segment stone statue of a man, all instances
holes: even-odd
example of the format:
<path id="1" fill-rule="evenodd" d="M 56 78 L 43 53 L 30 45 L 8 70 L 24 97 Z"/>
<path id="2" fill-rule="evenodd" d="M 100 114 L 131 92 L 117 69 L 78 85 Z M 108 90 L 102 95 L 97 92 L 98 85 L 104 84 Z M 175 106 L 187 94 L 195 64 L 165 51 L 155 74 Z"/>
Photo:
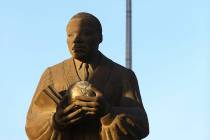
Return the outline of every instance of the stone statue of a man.
<path id="1" fill-rule="evenodd" d="M 41 78 L 33 98 L 27 115 L 26 130 L 28 136 L 30 140 L 132 140 L 141 139 L 147 136 L 149 132 L 149 128 L 147 116 L 141 100 L 137 79 L 133 71 L 126 68 L 114 62 L 103 55 L 98 49 L 99 44 L 102 42 L 102 28 L 98 19 L 94 16 L 88 13 L 78 13 L 72 17 L 66 28 L 67 34 L 67 45 L 72 56 L 73 57 L 46 69 Z M 49 93 L 53 91 L 56 93 L 53 97 L 45 93 Z"/>

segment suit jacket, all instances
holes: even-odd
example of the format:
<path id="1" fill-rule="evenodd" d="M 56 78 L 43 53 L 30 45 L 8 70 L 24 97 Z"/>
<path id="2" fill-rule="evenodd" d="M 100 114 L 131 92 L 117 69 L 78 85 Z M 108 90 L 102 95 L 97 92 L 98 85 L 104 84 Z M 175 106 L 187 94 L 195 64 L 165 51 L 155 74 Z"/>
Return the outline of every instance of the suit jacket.
<path id="1" fill-rule="evenodd" d="M 56 131 L 53 127 L 52 122 L 52 117 L 56 109 L 56 104 L 42 91 L 49 85 L 53 85 L 56 90 L 61 93 L 63 91 L 67 90 L 70 86 L 79 81 L 79 79 L 76 73 L 72 58 L 66 60 L 60 63 L 50 67 L 46 69 L 41 78 L 33 98 L 27 115 L 26 126 L 26 132 L 30 140 L 47 140 L 51 139 L 60 140 L 98 140 L 100 139 L 107 140 L 111 139 L 116 140 L 128 140 L 132 139 L 143 138 L 147 136 L 149 128 L 148 123 L 147 116 L 142 103 L 141 99 L 137 80 L 135 74 L 131 70 L 127 69 L 120 65 L 114 62 L 102 55 L 100 62 L 97 67 L 94 71 L 93 78 L 89 82 L 102 92 L 104 96 L 112 107 L 112 111 L 100 118 L 94 119 L 88 119 L 80 124 L 74 127 L 61 132 Z"/>

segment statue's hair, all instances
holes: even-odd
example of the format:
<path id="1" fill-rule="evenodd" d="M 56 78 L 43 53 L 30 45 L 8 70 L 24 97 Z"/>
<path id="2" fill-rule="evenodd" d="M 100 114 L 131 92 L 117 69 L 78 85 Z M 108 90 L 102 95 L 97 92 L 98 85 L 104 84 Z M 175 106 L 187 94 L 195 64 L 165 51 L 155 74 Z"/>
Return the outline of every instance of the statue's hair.
<path id="1" fill-rule="evenodd" d="M 81 18 L 81 19 L 90 21 L 94 26 L 96 30 L 98 35 L 99 35 L 99 39 L 101 43 L 102 41 L 102 27 L 100 22 L 97 17 L 96 17 L 93 15 L 89 13 L 84 12 L 80 12 L 78 13 L 71 18 L 70 21 L 73 19 L 77 18 Z M 67 29 L 69 25 L 68 23 L 67 27 Z"/>

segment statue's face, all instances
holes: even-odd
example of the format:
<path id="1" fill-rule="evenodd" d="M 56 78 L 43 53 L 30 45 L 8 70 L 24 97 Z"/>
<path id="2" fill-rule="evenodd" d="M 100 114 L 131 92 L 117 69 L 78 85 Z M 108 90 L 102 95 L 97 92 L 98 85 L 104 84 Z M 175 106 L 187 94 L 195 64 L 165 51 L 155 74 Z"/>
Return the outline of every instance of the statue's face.
<path id="1" fill-rule="evenodd" d="M 80 18 L 75 18 L 71 20 L 67 28 L 67 42 L 69 50 L 73 58 L 83 61 L 87 60 L 98 48 L 98 46 L 99 42 L 97 32 L 91 22 Z"/>

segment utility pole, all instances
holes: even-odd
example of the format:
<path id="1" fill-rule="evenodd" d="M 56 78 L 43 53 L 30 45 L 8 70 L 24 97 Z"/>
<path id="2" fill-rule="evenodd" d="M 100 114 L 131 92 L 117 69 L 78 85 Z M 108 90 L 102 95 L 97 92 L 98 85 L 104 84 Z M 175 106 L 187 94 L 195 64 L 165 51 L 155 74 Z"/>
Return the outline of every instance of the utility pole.
<path id="1" fill-rule="evenodd" d="M 127 68 L 132 69 L 132 5 L 131 0 L 126 0 L 126 66 Z"/>

